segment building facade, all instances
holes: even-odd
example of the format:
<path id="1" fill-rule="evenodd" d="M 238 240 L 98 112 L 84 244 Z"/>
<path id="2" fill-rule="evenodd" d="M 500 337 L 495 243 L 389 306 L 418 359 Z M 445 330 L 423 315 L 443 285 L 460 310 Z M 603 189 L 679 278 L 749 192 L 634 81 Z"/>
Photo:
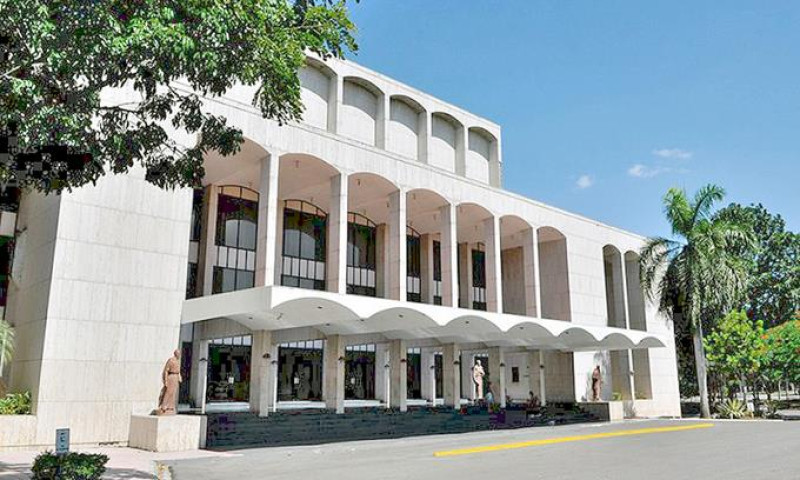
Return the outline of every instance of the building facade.
<path id="1" fill-rule="evenodd" d="M 301 73 L 304 120 L 284 126 L 263 119 L 251 103 L 254 90 L 237 86 L 222 98 L 207 99 L 207 108 L 243 130 L 246 141 L 235 156 L 207 155 L 202 189 L 161 190 L 145 182 L 143 172 L 105 178 L 96 185 L 58 196 L 23 194 L 16 217 L 14 262 L 9 275 L 6 317 L 17 331 L 16 355 L 2 372 L 12 390 L 31 390 L 35 415 L 18 444 L 51 445 L 54 428 L 70 426 L 74 443 L 126 442 L 130 415 L 150 412 L 156 405 L 162 365 L 176 347 L 183 352 L 182 408 L 196 412 L 244 408 L 266 415 L 279 408 L 323 406 L 341 413 L 348 406 L 377 405 L 405 410 L 409 404 L 457 406 L 481 396 L 472 382 L 472 367 L 480 359 L 497 403 L 527 399 L 531 392 L 545 402 L 583 402 L 591 400 L 591 372 L 599 364 L 603 373 L 602 400 L 622 399 L 630 416 L 680 416 L 673 327 L 644 297 L 638 278 L 637 254 L 644 241 L 642 237 L 503 191 L 500 126 L 350 62 L 310 60 Z"/>

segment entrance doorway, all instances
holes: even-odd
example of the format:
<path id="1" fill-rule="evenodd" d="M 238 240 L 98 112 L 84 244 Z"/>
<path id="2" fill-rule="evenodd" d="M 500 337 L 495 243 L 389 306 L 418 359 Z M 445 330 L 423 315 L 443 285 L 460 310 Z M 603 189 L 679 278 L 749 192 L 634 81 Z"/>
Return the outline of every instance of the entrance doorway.
<path id="1" fill-rule="evenodd" d="M 322 381 L 324 340 L 312 340 L 310 341 L 292 342 L 280 344 L 278 350 L 278 401 L 320 401 L 322 397 Z"/>
<path id="2" fill-rule="evenodd" d="M 251 346 L 251 336 L 240 336 L 211 340 L 209 347 L 207 398 L 208 402 L 249 402 L 249 397 Z"/>
<path id="3" fill-rule="evenodd" d="M 412 399 L 422 399 L 421 378 L 421 348 L 409 348 L 407 351 L 407 398 Z"/>
<path id="4" fill-rule="evenodd" d="M 375 363 L 376 357 L 374 344 L 368 344 L 366 345 L 352 345 L 346 347 L 345 360 L 345 399 L 352 400 L 370 400 L 375 399 Z"/>

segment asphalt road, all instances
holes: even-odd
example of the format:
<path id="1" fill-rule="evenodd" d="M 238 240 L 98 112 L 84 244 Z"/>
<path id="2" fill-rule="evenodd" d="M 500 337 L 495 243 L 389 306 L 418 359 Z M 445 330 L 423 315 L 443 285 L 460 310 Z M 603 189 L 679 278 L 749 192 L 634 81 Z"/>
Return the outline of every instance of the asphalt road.
<path id="1" fill-rule="evenodd" d="M 443 479 L 475 480 L 520 478 L 529 479 L 655 480 L 662 479 L 763 479 L 800 480 L 800 422 L 760 421 L 716 421 L 706 427 L 694 420 L 657 420 L 653 421 L 635 421 L 613 424 L 592 424 L 400 439 L 354 442 L 316 446 L 240 450 L 221 457 L 167 462 L 176 480 L 233 479 L 237 480 L 260 479 Z M 503 446 L 520 442 L 534 445 L 486 452 L 486 447 Z M 451 456 L 435 456 L 435 452 L 450 452 L 467 448 Z M 569 441 L 549 442 L 563 437 L 576 437 Z M 691 429 L 662 431 L 674 427 L 692 427 Z"/>

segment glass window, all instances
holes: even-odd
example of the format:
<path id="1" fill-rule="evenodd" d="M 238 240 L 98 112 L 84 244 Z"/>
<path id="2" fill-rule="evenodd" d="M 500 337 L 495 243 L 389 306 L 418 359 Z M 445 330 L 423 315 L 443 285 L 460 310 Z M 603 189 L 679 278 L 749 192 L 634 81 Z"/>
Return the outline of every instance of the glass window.
<path id="1" fill-rule="evenodd" d="M 257 240 L 258 210 L 258 193 L 243 187 L 233 186 L 226 186 L 218 188 L 218 202 L 216 238 L 217 253 L 213 276 L 213 293 L 221 293 L 250 288 L 255 285 L 255 262 L 247 259 L 255 257 Z"/>
<path id="2" fill-rule="evenodd" d="M 284 229 L 282 274 L 281 285 L 319 290 L 325 290 L 326 232 L 326 213 L 317 207 L 307 202 L 298 200 L 286 200 L 284 208 Z"/>
<path id="3" fill-rule="evenodd" d="M 407 301 L 418 302 L 422 302 L 421 293 L 421 235 L 410 227 L 407 227 Z"/>
<path id="4" fill-rule="evenodd" d="M 377 232 L 375 224 L 370 220 L 362 215 L 350 213 L 348 219 L 347 284 L 347 293 L 371 296 L 376 296 L 376 256 Z"/>

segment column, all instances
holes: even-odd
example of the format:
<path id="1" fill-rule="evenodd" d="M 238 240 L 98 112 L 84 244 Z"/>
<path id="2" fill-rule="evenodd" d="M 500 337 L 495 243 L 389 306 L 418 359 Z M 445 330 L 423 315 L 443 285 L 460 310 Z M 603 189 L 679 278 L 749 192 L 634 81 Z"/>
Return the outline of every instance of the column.
<path id="1" fill-rule="evenodd" d="M 452 407 L 456 409 L 460 409 L 460 385 L 461 381 L 460 374 L 460 352 L 456 344 L 447 344 L 442 347 L 443 361 L 443 389 L 444 405 Z"/>
<path id="2" fill-rule="evenodd" d="M 333 410 L 337 413 L 344 413 L 344 386 L 345 364 L 345 343 L 343 339 L 340 335 L 331 335 L 326 338 L 324 350 L 324 396 L 327 409 Z"/>
<path id="3" fill-rule="evenodd" d="M 203 240 L 201 252 L 202 264 L 203 269 L 202 276 L 202 292 L 203 296 L 211 295 L 213 291 L 213 270 L 217 259 L 216 238 L 216 224 L 218 213 L 218 186 L 212 184 L 206 187 L 204 207 Z"/>
<path id="4" fill-rule="evenodd" d="M 406 194 L 401 189 L 389 195 L 389 226 L 388 230 L 389 240 L 388 268 L 389 274 L 386 298 L 402 301 L 406 300 L 407 241 L 406 236 L 407 229 L 406 224 Z"/>
<path id="5" fill-rule="evenodd" d="M 492 391 L 494 395 L 494 401 L 500 404 L 501 408 L 506 408 L 506 390 L 505 373 L 506 367 L 505 363 L 504 352 L 501 347 L 491 347 L 489 350 L 489 368 L 490 376 L 489 380 L 492 384 Z"/>
<path id="6" fill-rule="evenodd" d="M 422 398 L 428 401 L 435 406 L 435 365 L 434 350 L 430 348 L 421 348 L 421 379 L 420 377 Z"/>
<path id="7" fill-rule="evenodd" d="M 274 373 L 275 369 L 273 365 L 277 366 L 277 353 L 272 344 L 272 332 L 267 330 L 255 330 L 252 335 L 250 390 L 249 395 L 250 411 L 266 417 L 270 409 L 275 407 L 275 385 L 276 379 Z"/>
<path id="8" fill-rule="evenodd" d="M 533 246 L 534 276 L 535 287 L 534 294 L 535 292 L 536 315 L 538 318 L 542 318 L 542 303 L 541 292 L 542 290 L 540 262 L 539 253 L 539 233 L 537 228 L 532 228 Z"/>
<path id="9" fill-rule="evenodd" d="M 492 187 L 502 188 L 502 168 L 501 151 L 502 153 L 501 145 L 501 141 L 499 137 L 495 137 L 490 146 L 489 171 L 489 182 Z"/>
<path id="10" fill-rule="evenodd" d="M 391 378 L 390 399 L 391 406 L 398 408 L 402 412 L 407 411 L 407 351 L 406 342 L 403 340 L 392 340 L 389 346 L 390 354 L 390 374 Z"/>
<path id="11" fill-rule="evenodd" d="M 375 348 L 375 394 L 376 400 L 382 401 L 385 405 L 389 405 L 389 396 L 388 353 L 388 348 L 386 343 L 378 343 Z"/>
<path id="12" fill-rule="evenodd" d="M 433 278 L 434 268 L 433 241 L 434 243 L 433 235 L 429 234 L 422 234 L 420 239 L 421 247 L 421 260 L 420 264 L 421 284 L 421 299 L 422 303 L 433 304 L 434 290 L 434 282 Z"/>
<path id="13" fill-rule="evenodd" d="M 538 353 L 539 359 L 539 387 L 540 389 L 539 394 L 542 407 L 546 405 L 546 391 L 545 374 L 546 376 L 545 367 L 546 368 L 544 351 L 540 349 Z"/>
<path id="14" fill-rule="evenodd" d="M 343 101 L 343 79 L 341 75 L 334 75 L 330 80 L 329 84 L 328 105 L 328 115 L 327 130 L 332 133 L 337 133 L 338 131 L 339 118 L 340 107 Z"/>
<path id="15" fill-rule="evenodd" d="M 539 351 L 528 351 L 526 355 L 526 359 L 528 378 L 528 390 L 541 399 L 540 402 L 542 401 L 540 391 L 540 370 Z"/>
<path id="16" fill-rule="evenodd" d="M 201 339 L 193 340 L 192 354 L 193 352 L 192 364 L 191 389 L 195 407 L 200 409 L 203 414 L 205 411 L 207 388 L 208 362 L 209 350 L 209 340 Z"/>
<path id="17" fill-rule="evenodd" d="M 275 154 L 269 154 L 261 160 L 258 213 L 257 260 L 255 282 L 255 286 L 268 286 L 276 284 L 276 276 L 279 271 L 276 267 L 277 245 L 278 230 L 277 225 L 279 156 Z"/>
<path id="18" fill-rule="evenodd" d="M 379 96 L 377 100 L 377 106 L 375 130 L 375 146 L 386 150 L 389 143 L 388 137 L 389 135 L 389 127 L 391 103 L 389 96 L 384 94 Z"/>
<path id="19" fill-rule="evenodd" d="M 487 298 L 487 311 L 492 312 L 502 312 L 502 289 L 501 254 L 499 218 L 494 215 L 484 221 L 484 228 L 486 252 L 486 263 L 485 268 L 486 272 Z"/>
<path id="20" fill-rule="evenodd" d="M 429 155 L 430 155 L 429 151 L 430 140 L 432 136 L 432 120 L 430 112 L 426 110 L 424 110 L 418 114 L 418 161 L 424 164 L 430 164 Z"/>
<path id="21" fill-rule="evenodd" d="M 458 260 L 460 267 L 458 270 L 459 280 L 458 284 L 459 296 L 459 307 L 463 308 L 472 309 L 474 298 L 474 294 L 472 286 L 472 273 L 473 269 L 472 254 L 472 249 L 470 243 L 460 243 L 458 251 Z"/>
<path id="22" fill-rule="evenodd" d="M 328 224 L 327 246 L 326 259 L 327 264 L 326 281 L 327 291 L 343 294 L 346 292 L 347 234 L 348 200 L 348 179 L 346 174 L 339 174 L 331 177 L 331 198 L 330 209 L 327 220 Z"/>
<path id="23" fill-rule="evenodd" d="M 630 325 L 629 302 L 627 288 L 627 267 L 624 253 L 620 255 L 620 267 L 622 282 L 623 312 L 625 323 L 625 328 L 630 330 Z M 627 349 L 625 353 L 627 357 L 627 375 L 628 383 L 627 387 L 630 392 L 630 400 L 636 400 L 635 380 L 635 375 L 633 353 L 632 349 Z"/>
<path id="24" fill-rule="evenodd" d="M 538 285 L 536 281 L 537 268 L 535 259 L 537 250 L 536 241 L 536 236 L 532 227 L 523 231 L 523 256 L 525 305 L 525 315 L 531 317 L 538 317 L 537 298 L 537 293 Z"/>
<path id="25" fill-rule="evenodd" d="M 460 125 L 457 126 L 455 143 L 456 142 L 455 150 L 456 158 L 455 173 L 460 176 L 464 177 L 466 174 L 466 160 L 468 149 L 468 129 L 464 126 Z"/>
<path id="26" fill-rule="evenodd" d="M 457 242 L 456 219 L 456 211 L 453 205 L 448 204 L 441 207 L 439 211 L 441 222 L 441 239 L 440 243 L 441 257 L 442 281 L 442 305 L 454 307 L 458 307 L 458 284 L 457 271 L 458 259 Z"/>

